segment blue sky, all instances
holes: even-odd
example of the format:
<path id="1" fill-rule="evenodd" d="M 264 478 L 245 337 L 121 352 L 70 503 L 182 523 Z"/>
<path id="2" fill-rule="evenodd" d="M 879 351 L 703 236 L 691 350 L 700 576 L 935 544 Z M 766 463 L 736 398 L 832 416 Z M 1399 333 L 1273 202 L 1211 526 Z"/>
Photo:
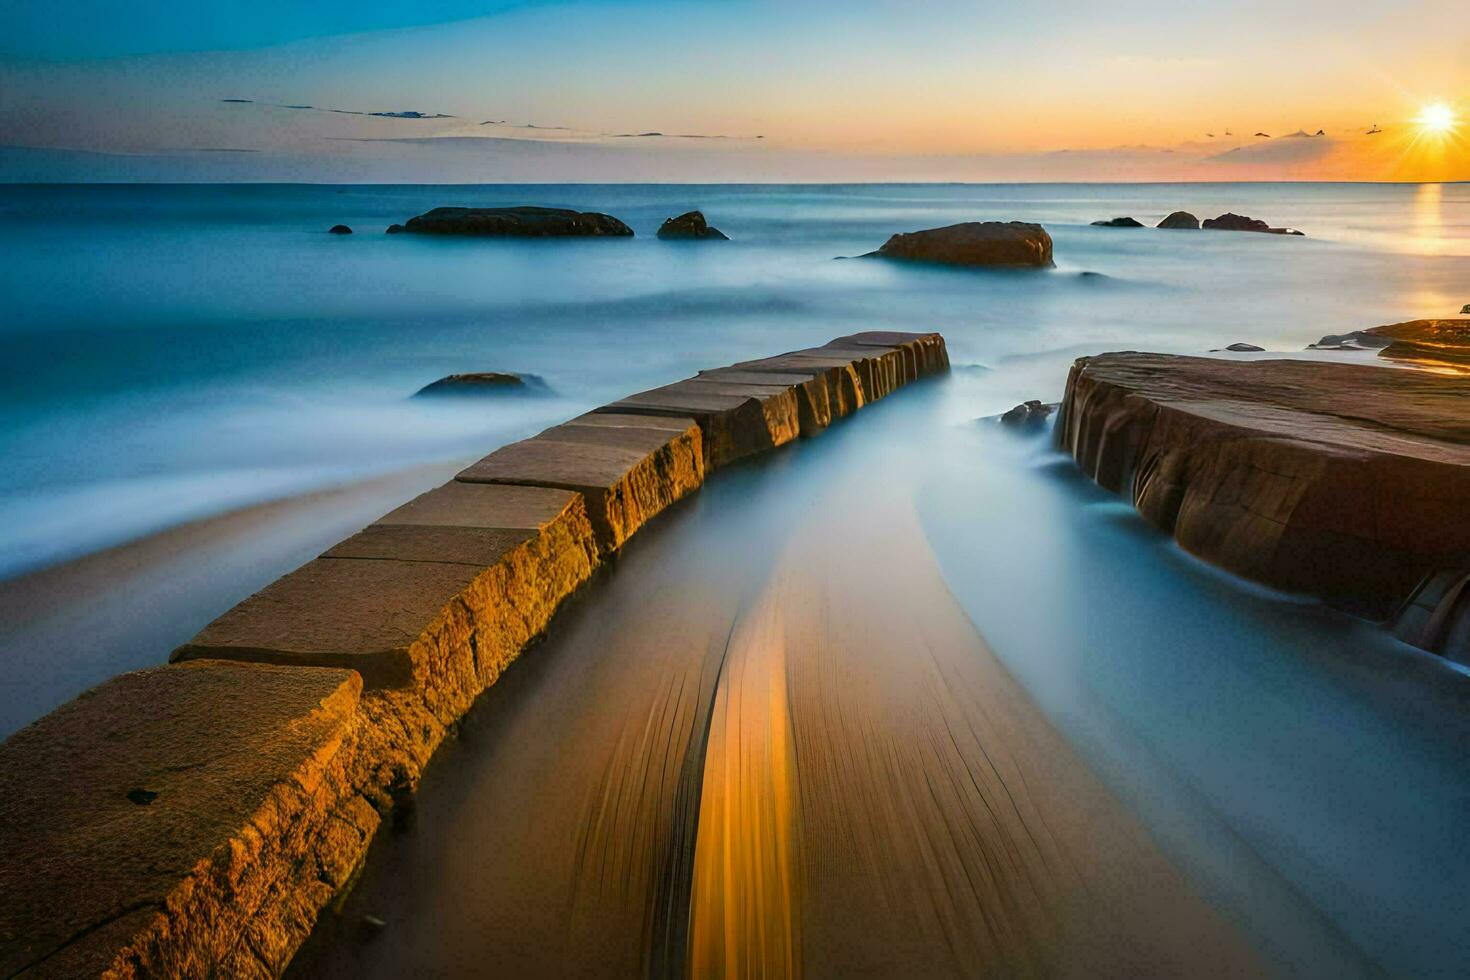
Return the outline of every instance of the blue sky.
<path id="1" fill-rule="evenodd" d="M 251 151 L 235 170 L 280 173 L 286 159 L 323 175 L 344 161 L 366 173 L 430 180 L 437 173 L 523 179 L 548 159 L 579 160 L 577 173 L 629 156 L 625 133 L 660 132 L 637 146 L 652 179 L 800 173 L 879 174 L 887 158 L 893 178 L 995 178 L 1011 159 L 1018 179 L 1034 174 L 1100 177 L 1389 175 L 1397 164 L 1363 136 L 1375 123 L 1392 133 L 1431 100 L 1459 105 L 1470 93 L 1470 5 L 1461 0 L 1237 0 L 1233 3 L 1181 4 L 1175 0 L 1053 1 L 1044 5 L 950 0 L 452 0 L 289 3 L 282 0 L 134 0 L 0 0 L 0 148 L 136 156 Z M 1258 147 L 1254 135 L 1320 131 L 1325 142 Z M 697 147 L 672 135 L 726 137 Z M 434 119 L 356 115 L 406 111 Z M 1064 162 L 1046 158 L 1061 150 L 1079 154 Z"/>

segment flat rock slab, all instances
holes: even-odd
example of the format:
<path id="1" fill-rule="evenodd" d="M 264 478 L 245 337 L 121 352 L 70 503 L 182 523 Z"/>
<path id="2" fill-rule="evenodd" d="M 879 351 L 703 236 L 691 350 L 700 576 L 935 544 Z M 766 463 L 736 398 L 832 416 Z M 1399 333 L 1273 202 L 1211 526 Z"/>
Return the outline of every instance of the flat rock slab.
<path id="1" fill-rule="evenodd" d="M 676 427 L 644 427 L 632 425 L 623 417 L 617 426 L 572 423 L 547 430 L 536 437 L 505 446 L 459 473 L 457 480 L 466 483 L 528 485 L 569 489 L 583 495 L 599 547 L 605 554 L 615 550 L 643 524 L 671 504 L 702 485 L 705 471 L 701 430 L 692 419 L 682 418 Z"/>
<path id="2" fill-rule="evenodd" d="M 1444 567 L 1464 567 L 1470 549 L 1470 387 L 1464 380 L 1423 371 L 1329 362 L 1228 360 L 1120 352 L 1079 360 L 1072 368 L 1057 427 L 1059 442 L 1100 485 L 1129 495 L 1144 516 L 1197 556 L 1275 588 L 1318 595 L 1341 607 L 1378 620 L 1391 616 L 1426 575 Z"/>
<path id="3" fill-rule="evenodd" d="M 124 674 L 83 695 L 8 739 L 0 751 L 0 974 L 37 976 L 122 975 L 271 975 L 283 970 L 294 944 L 280 945 L 289 928 L 280 921 L 345 884 L 378 823 L 372 809 L 354 805 L 344 777 L 354 749 L 354 716 L 362 684 L 352 671 L 204 662 Z"/>
<path id="4" fill-rule="evenodd" d="M 1379 356 L 1446 373 L 1465 374 L 1470 372 L 1470 318 L 1416 320 L 1377 327 L 1363 332 L 1364 335 L 1382 339 L 1386 345 L 1379 350 Z"/>
<path id="5" fill-rule="evenodd" d="M 473 699 L 545 626 L 556 606 L 589 576 L 597 561 L 592 529 L 581 494 L 558 488 L 465 486 L 430 491 L 227 611 L 172 655 L 175 660 L 208 658 L 357 669 L 370 688 L 411 688 L 425 692 L 436 714 L 452 718 L 452 709 Z"/>
<path id="6" fill-rule="evenodd" d="M 623 398 L 595 411 L 614 414 L 689 417 L 697 423 L 701 436 L 704 461 L 707 468 L 717 468 L 747 456 L 785 444 L 800 434 L 799 414 L 794 391 L 766 386 L 699 382 L 695 380 L 686 380 Z"/>

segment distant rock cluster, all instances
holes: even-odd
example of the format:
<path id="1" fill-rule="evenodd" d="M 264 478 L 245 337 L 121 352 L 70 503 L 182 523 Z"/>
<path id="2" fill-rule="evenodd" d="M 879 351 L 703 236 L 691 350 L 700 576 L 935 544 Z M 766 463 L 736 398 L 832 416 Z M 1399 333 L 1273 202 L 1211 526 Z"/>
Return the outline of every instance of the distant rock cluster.
<path id="1" fill-rule="evenodd" d="M 1270 226 L 1267 222 L 1230 212 L 1200 221 L 1193 213 L 1176 210 L 1159 222 L 1156 228 L 1193 230 L 1201 229 L 1256 232 L 1282 235 L 1303 236 L 1302 232 L 1292 229 Z M 1120 228 L 1140 228 L 1146 226 L 1132 217 L 1125 216 L 1091 222 L 1092 226 Z"/>

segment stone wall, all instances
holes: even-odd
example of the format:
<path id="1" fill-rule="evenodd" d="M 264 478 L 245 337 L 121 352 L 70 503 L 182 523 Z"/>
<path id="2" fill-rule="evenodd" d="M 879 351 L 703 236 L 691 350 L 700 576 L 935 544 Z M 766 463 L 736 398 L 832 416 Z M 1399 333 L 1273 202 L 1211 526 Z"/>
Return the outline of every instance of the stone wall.
<path id="1" fill-rule="evenodd" d="M 559 606 L 648 521 L 699 486 L 718 467 L 810 435 L 910 381 L 949 369 L 944 341 L 938 334 L 858 333 L 815 348 L 722 368 L 626 398 L 497 451 L 241 602 L 172 653 L 170 665 L 115 677 L 12 736 L 0 748 L 0 969 L 4 976 L 276 976 L 282 972 L 328 902 L 352 881 L 385 814 L 415 789 L 429 757 L 476 698 L 547 626 Z"/>

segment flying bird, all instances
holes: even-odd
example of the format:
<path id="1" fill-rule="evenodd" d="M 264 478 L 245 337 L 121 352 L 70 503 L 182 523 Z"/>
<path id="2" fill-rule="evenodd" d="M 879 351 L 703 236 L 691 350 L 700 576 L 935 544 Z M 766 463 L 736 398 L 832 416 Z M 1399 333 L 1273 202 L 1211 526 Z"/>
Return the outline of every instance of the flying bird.
<path id="1" fill-rule="evenodd" d="M 1207 133 L 1206 136 L 1211 139 L 1215 138 L 1215 134 L 1211 133 Z"/>

